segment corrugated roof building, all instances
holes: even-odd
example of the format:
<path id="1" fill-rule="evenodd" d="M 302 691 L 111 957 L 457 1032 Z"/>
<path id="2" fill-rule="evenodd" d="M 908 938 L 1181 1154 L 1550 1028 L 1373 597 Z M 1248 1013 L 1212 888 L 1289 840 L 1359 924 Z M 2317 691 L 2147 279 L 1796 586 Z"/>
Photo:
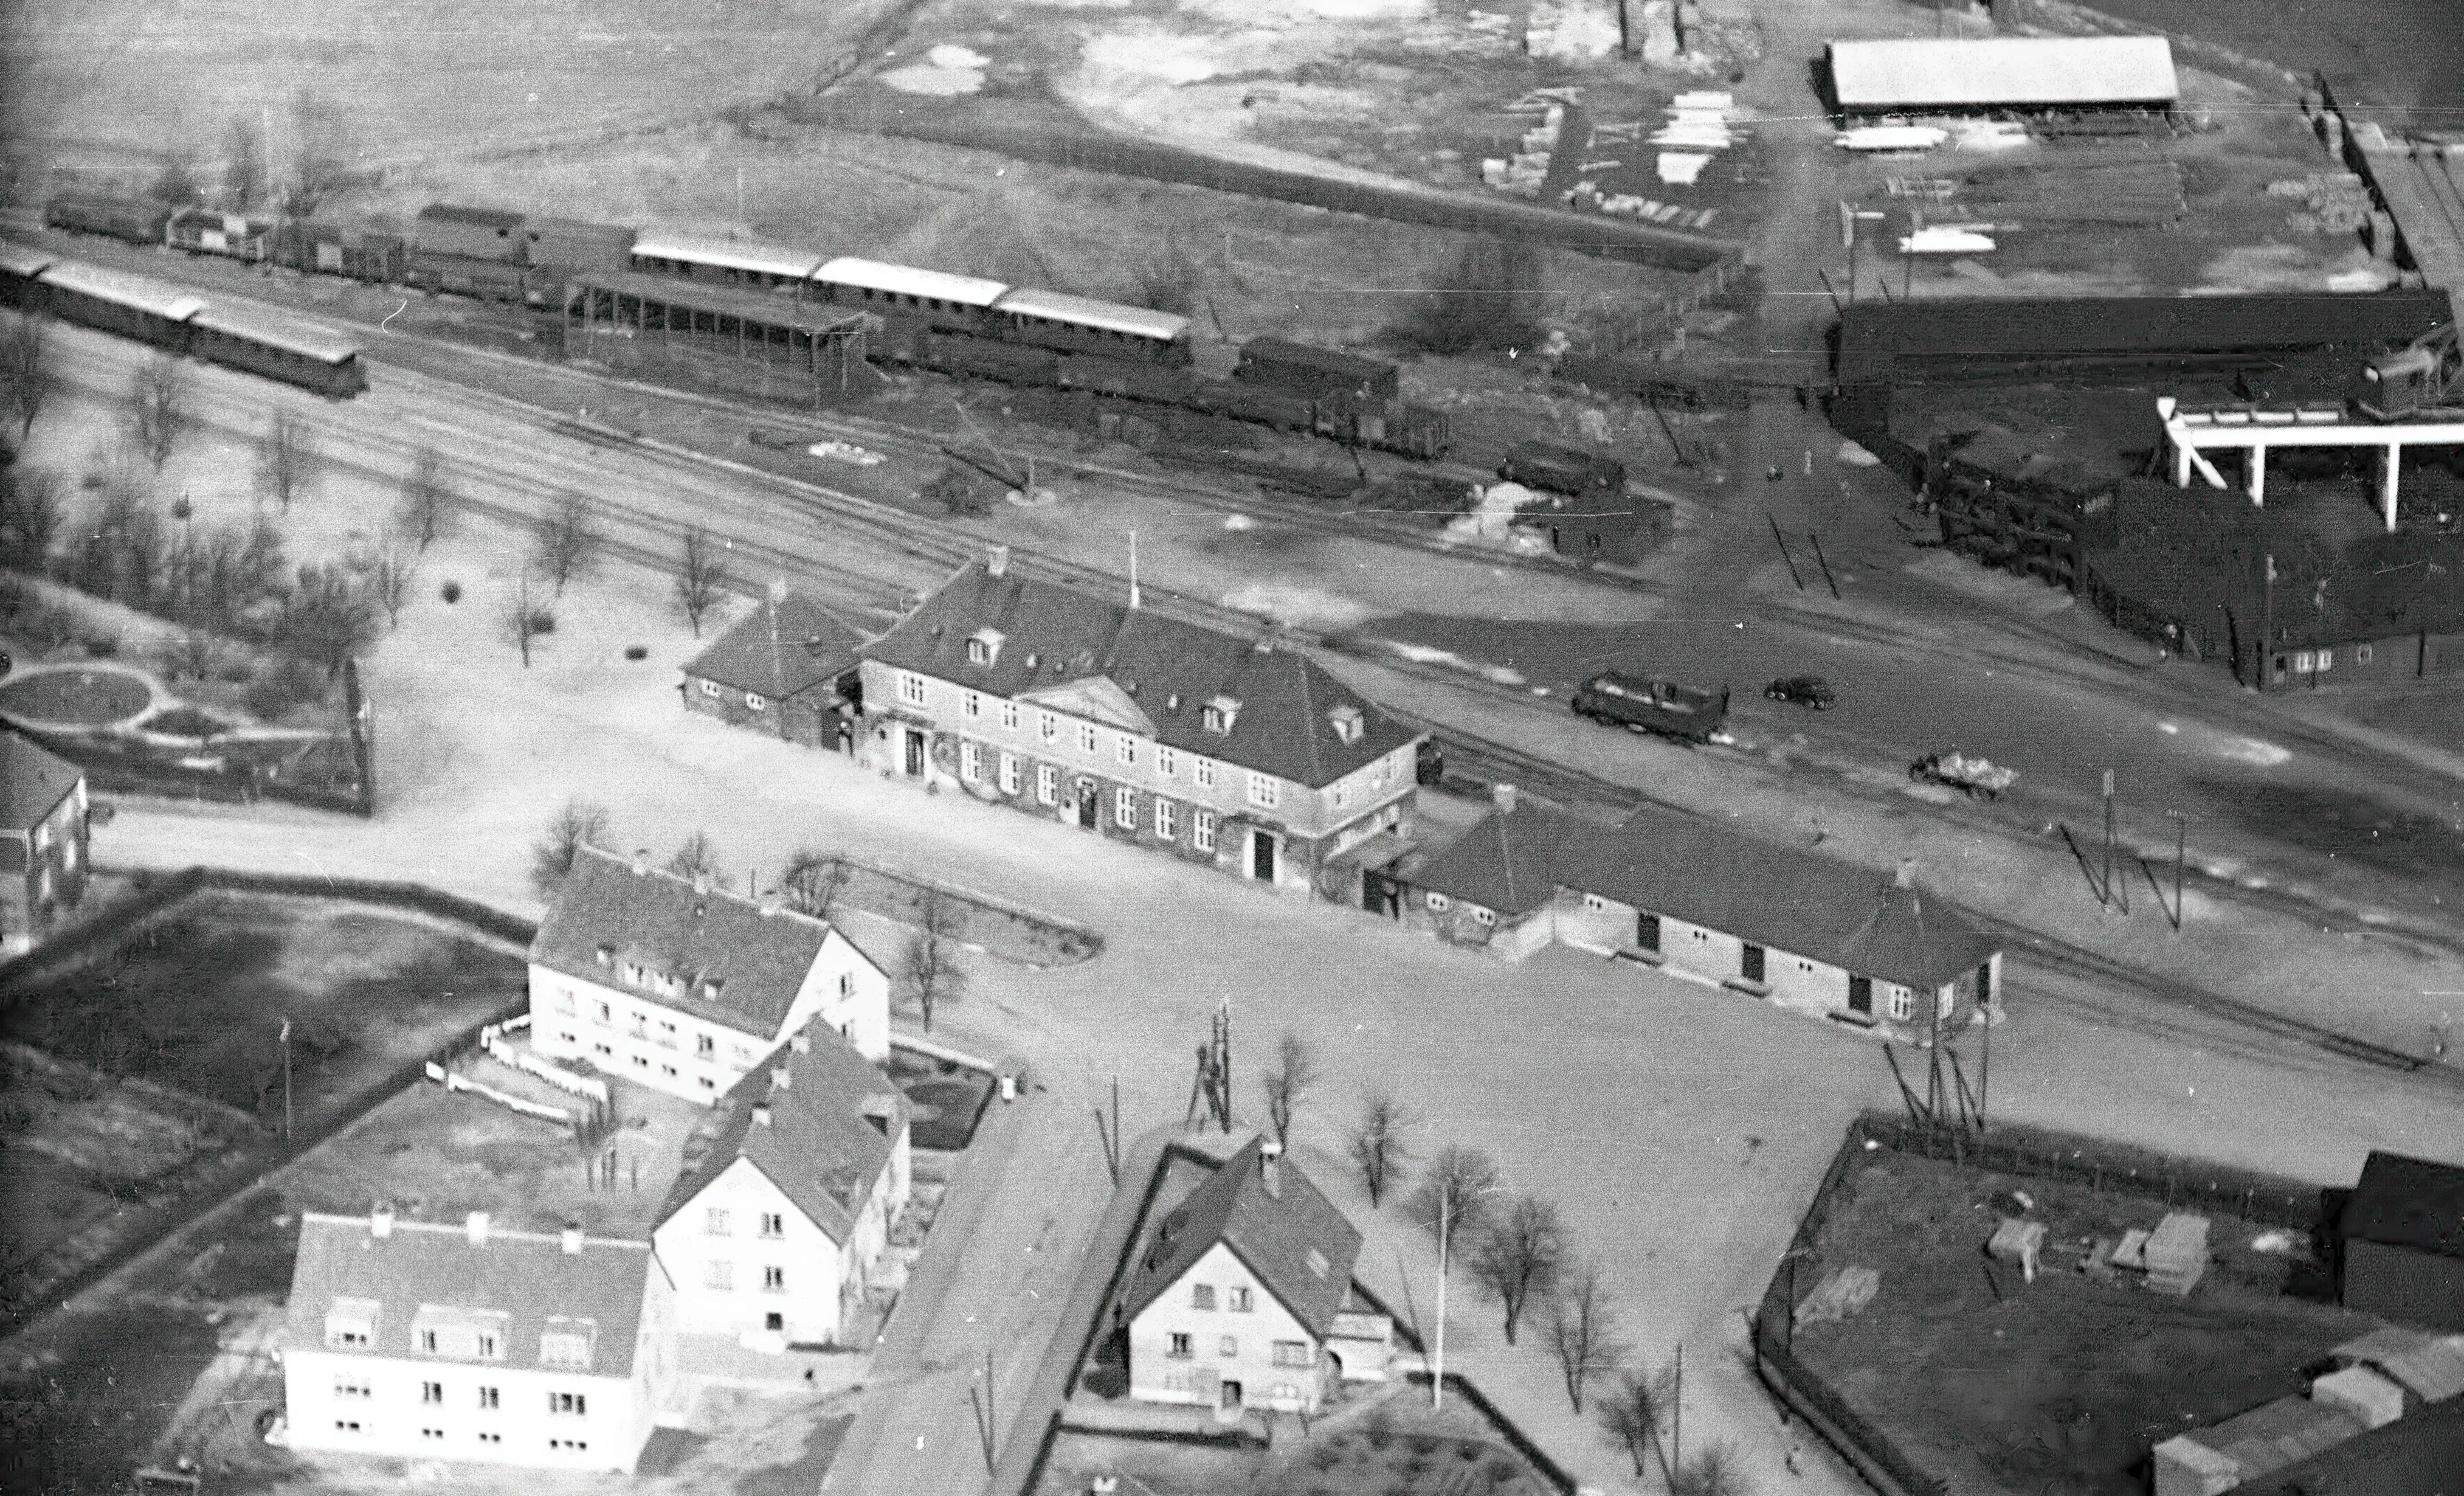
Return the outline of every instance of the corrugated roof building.
<path id="1" fill-rule="evenodd" d="M 2180 97 L 2168 38 L 2153 36 L 1935 38 L 1831 41 L 1827 47 L 1834 101 L 1843 113 L 2111 107 L 2169 108 Z"/>

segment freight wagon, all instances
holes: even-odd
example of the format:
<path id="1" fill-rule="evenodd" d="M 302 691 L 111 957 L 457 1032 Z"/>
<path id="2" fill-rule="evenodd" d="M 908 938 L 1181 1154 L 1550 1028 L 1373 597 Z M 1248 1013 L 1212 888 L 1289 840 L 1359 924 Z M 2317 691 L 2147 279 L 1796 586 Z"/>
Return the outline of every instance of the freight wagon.
<path id="1" fill-rule="evenodd" d="M 522 233 L 524 214 L 505 210 L 438 203 L 422 209 L 415 220 L 412 238 L 415 251 L 431 254 L 519 266 L 526 263 L 526 241 Z"/>
<path id="2" fill-rule="evenodd" d="M 1235 372 L 1235 379 L 1311 396 L 1346 396 L 1364 401 L 1390 400 L 1399 397 L 1399 369 L 1391 363 L 1274 337 L 1253 339 L 1243 346 Z"/>
<path id="3" fill-rule="evenodd" d="M 88 194 L 63 194 L 53 198 L 45 205 L 46 227 L 109 236 L 143 245 L 159 245 L 165 243 L 165 231 L 171 212 L 167 206 L 150 201 Z"/>
<path id="4" fill-rule="evenodd" d="M 271 255 L 274 224 L 199 208 L 184 208 L 171 212 L 166 223 L 164 241 L 171 247 L 194 253 L 209 253 L 260 264 Z"/>
<path id="5" fill-rule="evenodd" d="M 279 258 L 283 264 L 301 271 L 340 275 L 372 283 L 397 283 L 405 280 L 408 246 L 400 235 L 350 229 L 332 223 L 307 222 L 292 225 Z"/>
<path id="6" fill-rule="evenodd" d="M 26 311 L 35 310 L 41 303 L 42 289 L 39 282 L 40 273 L 57 259 L 47 252 L 11 243 L 0 242 L 0 304 Z"/>

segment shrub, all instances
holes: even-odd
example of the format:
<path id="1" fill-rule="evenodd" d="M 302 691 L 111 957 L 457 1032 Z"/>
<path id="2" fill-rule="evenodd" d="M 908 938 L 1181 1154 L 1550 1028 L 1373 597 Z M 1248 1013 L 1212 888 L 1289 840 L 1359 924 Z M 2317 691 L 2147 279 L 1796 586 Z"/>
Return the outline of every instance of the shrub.
<path id="1" fill-rule="evenodd" d="M 1311 1468 L 1321 1473 L 1329 1471 L 1343 1459 L 1342 1451 L 1330 1443 L 1321 1445 L 1310 1451 L 1307 1460 Z"/>
<path id="2" fill-rule="evenodd" d="M 645 646 L 633 645 L 627 648 L 625 651 L 625 658 L 629 661 L 639 661 L 646 659 L 649 651 Z"/>
<path id="3" fill-rule="evenodd" d="M 544 635 L 554 633 L 556 626 L 556 620 L 554 615 L 549 609 L 540 608 L 532 610 L 528 620 L 529 629 L 533 635 Z"/>
<path id="4" fill-rule="evenodd" d="M 1434 1454 L 1440 1446 L 1441 1441 L 1435 1437 L 1424 1435 L 1412 1437 L 1409 1442 L 1409 1446 L 1415 1454 L 1424 1456 Z"/>
<path id="5" fill-rule="evenodd" d="M 1488 1478 L 1493 1485 L 1502 1486 L 1515 1480 L 1520 1472 L 1511 1461 L 1501 1457 L 1487 1466 Z"/>
<path id="6" fill-rule="evenodd" d="M 450 580 L 443 583 L 439 593 L 443 602 L 450 605 L 458 602 L 462 594 L 462 587 L 458 582 Z"/>
<path id="7" fill-rule="evenodd" d="M 1390 1415 L 1383 1407 L 1372 1414 L 1365 1426 L 1365 1436 L 1372 1449 L 1382 1452 L 1391 1444 L 1395 1437 Z"/>
<path id="8" fill-rule="evenodd" d="M 1537 323 L 1543 305 L 1539 258 L 1531 245 L 1482 237 L 1469 246 L 1442 287 L 1418 297 L 1401 333 L 1431 354 L 1445 356 L 1536 345 L 1544 337 Z"/>
<path id="9" fill-rule="evenodd" d="M 287 654 L 279 659 L 271 670 L 249 684 L 243 698 L 251 714 L 265 721 L 278 720 L 298 706 L 323 702 L 328 679 L 322 671 L 311 663 Z"/>
<path id="10" fill-rule="evenodd" d="M 97 659 L 110 659 L 118 654 L 121 639 L 116 634 L 98 634 L 84 637 L 79 641 L 90 657 Z"/>

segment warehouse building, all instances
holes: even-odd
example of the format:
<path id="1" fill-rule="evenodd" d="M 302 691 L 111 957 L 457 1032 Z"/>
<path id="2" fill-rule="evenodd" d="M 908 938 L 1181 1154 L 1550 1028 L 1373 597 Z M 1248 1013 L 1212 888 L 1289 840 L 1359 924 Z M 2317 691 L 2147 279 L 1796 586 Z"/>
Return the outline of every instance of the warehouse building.
<path id="1" fill-rule="evenodd" d="M 2101 109 L 2170 109 L 2181 93 L 2167 38 L 2153 36 L 1939 38 L 1831 41 L 1827 50 L 1829 79 L 1836 107 L 1842 115 Z"/>

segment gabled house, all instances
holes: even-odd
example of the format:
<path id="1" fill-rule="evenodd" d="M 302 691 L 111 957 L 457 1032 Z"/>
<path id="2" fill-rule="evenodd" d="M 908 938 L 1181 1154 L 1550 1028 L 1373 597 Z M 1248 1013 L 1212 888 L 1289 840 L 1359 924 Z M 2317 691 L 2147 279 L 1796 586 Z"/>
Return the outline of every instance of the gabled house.
<path id="1" fill-rule="evenodd" d="M 364 1216 L 304 1215 L 282 1339 L 288 1446 L 417 1459 L 477 1461 L 586 1471 L 632 1471 L 672 1374 L 672 1289 L 647 1243 L 592 1239 L 576 1227 L 553 1234 L 501 1230 L 477 1212 L 458 1226 L 396 1220 L 389 1206 Z"/>
<path id="2" fill-rule="evenodd" d="M 812 747 L 850 751 L 861 680 L 857 656 L 865 633 L 803 593 L 774 593 L 683 669 L 682 695 L 686 708 Z"/>
<path id="3" fill-rule="evenodd" d="M 886 1074 L 827 1026 L 816 1022 L 737 1083 L 686 1142 L 682 1166 L 651 1235 L 659 1257 L 677 1287 L 679 1329 L 690 1333 L 774 1336 L 794 1344 L 840 1343 L 887 1248 L 890 1230 L 910 1198 L 912 1175 L 909 1107 Z"/>
<path id="4" fill-rule="evenodd" d="M 1917 887 L 1904 870 L 1885 875 L 1662 808 L 1645 807 L 1616 827 L 1580 818 L 1500 785 L 1491 814 L 1409 871 L 1402 916 L 1413 925 L 1518 960 L 1552 942 L 1656 967 L 1768 1000 L 1775 1004 L 1908 1040 L 1925 1040 L 1969 1023 L 2000 992 L 2001 949 L 1954 907 Z"/>
<path id="5" fill-rule="evenodd" d="M 981 799 L 1178 854 L 1282 889 L 1348 896 L 1360 877 L 1339 855 L 1381 833 L 1407 833 L 1417 792 L 1416 751 L 1422 735 L 1388 716 L 1303 654 L 1016 574 L 1001 547 L 962 570 L 863 652 L 864 762 L 894 776 L 953 785 Z"/>
<path id="6" fill-rule="evenodd" d="M 818 1019 L 870 1061 L 889 1053 L 889 979 L 886 969 L 832 924 L 785 909 L 775 895 L 757 902 L 650 866 L 645 853 L 629 860 L 585 847 L 533 942 L 529 957 L 533 1045 L 545 1057 L 586 1061 L 603 1071 L 707 1104 L 715 1101 L 793 1034 Z"/>
<path id="7" fill-rule="evenodd" d="M 2334 1221 L 2340 1294 L 2345 1308 L 2413 1325 L 2450 1331 L 2464 1331 L 2464 1167 L 2374 1150 Z"/>
<path id="8" fill-rule="evenodd" d="M 26 949 L 48 933 L 63 910 L 72 910 L 80 902 L 88 876 L 88 797 L 83 772 L 76 765 L 15 733 L 0 729 L 0 954 Z"/>
<path id="9" fill-rule="evenodd" d="M 1127 1332 L 1131 1397 L 1150 1401 L 1207 1406 L 1229 1416 L 1247 1406 L 1308 1414 L 1316 1412 L 1340 1379 L 1383 1379 L 1392 1333 L 1391 1322 L 1356 1296 L 1351 1280 L 1361 1240 L 1358 1232 L 1272 1141 L 1260 1136 L 1223 1164 L 1148 1232 L 1111 1312 L 1112 1330 Z"/>

